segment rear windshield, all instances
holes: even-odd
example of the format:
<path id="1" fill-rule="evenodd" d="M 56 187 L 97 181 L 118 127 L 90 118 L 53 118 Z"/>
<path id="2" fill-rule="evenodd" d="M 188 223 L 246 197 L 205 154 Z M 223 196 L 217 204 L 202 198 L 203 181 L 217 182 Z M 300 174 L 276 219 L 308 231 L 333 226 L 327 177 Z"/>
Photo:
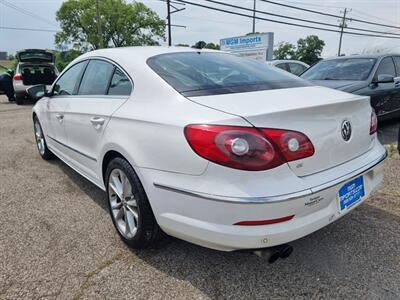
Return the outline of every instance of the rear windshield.
<path id="1" fill-rule="evenodd" d="M 252 60 L 238 57 L 230 54 L 209 52 L 182 52 L 178 53 L 172 53 L 155 56 L 148 59 L 147 63 L 153 70 L 177 91 L 186 96 L 200 96 L 233 93 L 247 92 L 263 90 L 277 89 L 309 86 L 309 83 L 297 77 L 286 72 L 259 62 Z"/>
<path id="2" fill-rule="evenodd" d="M 373 68 L 375 64 L 376 60 L 372 58 L 351 58 L 347 59 L 337 59 L 321 61 L 316 64 L 302 74 L 301 77 L 308 80 L 341 80 L 362 81 L 367 79 Z"/>
<path id="3" fill-rule="evenodd" d="M 31 52 L 23 52 L 19 53 L 19 60 L 22 62 L 32 62 L 36 61 L 47 62 L 52 62 L 53 60 L 53 54 L 48 52 L 42 52 L 36 51 L 38 52 L 33 51 Z"/>

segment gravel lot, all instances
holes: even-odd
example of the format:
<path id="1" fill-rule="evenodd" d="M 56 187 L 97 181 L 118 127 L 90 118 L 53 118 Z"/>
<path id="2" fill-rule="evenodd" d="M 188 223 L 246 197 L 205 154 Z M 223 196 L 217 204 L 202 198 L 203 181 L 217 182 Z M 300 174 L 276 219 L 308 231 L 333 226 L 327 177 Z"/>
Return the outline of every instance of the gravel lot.
<path id="1" fill-rule="evenodd" d="M 106 207 L 105 194 L 58 160 L 47 162 L 41 159 L 37 153 L 31 125 L 31 105 L 19 106 L 7 102 L 5 97 L 0 97 L 0 299 L 122 299 L 143 298 L 150 299 L 173 298 L 177 299 L 194 298 L 202 299 L 213 298 L 265 299 L 269 298 L 324 299 L 400 299 L 400 158 L 394 153 L 387 163 L 385 184 L 375 196 L 357 209 L 337 222 L 311 235 L 292 243 L 295 253 L 285 261 L 281 260 L 272 265 L 252 254 L 240 253 L 223 253 L 203 248 L 172 238 L 163 248 L 147 251 L 131 251 L 121 242 L 114 229 Z"/>

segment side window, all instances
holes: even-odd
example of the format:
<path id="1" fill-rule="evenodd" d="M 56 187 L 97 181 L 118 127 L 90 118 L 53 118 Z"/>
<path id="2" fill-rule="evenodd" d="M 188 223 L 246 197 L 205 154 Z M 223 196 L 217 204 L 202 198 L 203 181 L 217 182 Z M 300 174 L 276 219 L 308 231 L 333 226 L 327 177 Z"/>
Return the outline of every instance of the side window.
<path id="1" fill-rule="evenodd" d="M 288 72 L 290 72 L 290 70 L 287 63 L 281 63 L 276 65 L 275 66 L 277 67 Z"/>
<path id="2" fill-rule="evenodd" d="M 395 77 L 396 75 L 395 67 L 393 61 L 391 57 L 386 57 L 381 61 L 379 66 L 376 72 L 375 77 L 376 77 L 379 75 L 383 75 L 383 74 L 387 75 L 391 75 Z"/>
<path id="3" fill-rule="evenodd" d="M 54 86 L 53 91 L 53 95 L 72 95 L 75 89 L 75 87 L 77 83 L 80 78 L 85 66 L 87 62 L 85 61 L 76 64 L 67 70 L 58 80 Z"/>
<path id="4" fill-rule="evenodd" d="M 120 69 L 116 68 L 114 72 L 108 92 L 108 95 L 130 95 L 130 94 L 132 90 L 132 85 L 129 79 Z"/>
<path id="5" fill-rule="evenodd" d="M 400 78 L 400 56 L 395 56 L 394 59 L 396 67 L 397 72 L 397 76 L 399 76 Z"/>
<path id="6" fill-rule="evenodd" d="M 298 63 L 289 63 L 290 71 L 293 74 L 299 76 L 306 68 L 306 67 Z"/>
<path id="7" fill-rule="evenodd" d="M 90 60 L 90 61 L 86 69 L 79 88 L 78 95 L 105 95 L 112 75 L 114 70 L 114 66 L 107 62 L 100 60 Z"/>

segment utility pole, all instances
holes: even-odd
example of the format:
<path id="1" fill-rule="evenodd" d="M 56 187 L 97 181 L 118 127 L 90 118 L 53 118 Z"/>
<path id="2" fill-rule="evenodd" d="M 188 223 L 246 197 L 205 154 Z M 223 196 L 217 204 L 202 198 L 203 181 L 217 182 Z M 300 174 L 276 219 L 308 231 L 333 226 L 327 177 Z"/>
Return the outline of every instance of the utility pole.
<path id="1" fill-rule="evenodd" d="M 252 31 L 253 35 L 255 32 L 255 24 L 256 18 L 255 20 L 256 14 L 256 0 L 254 0 L 253 5 L 253 16 Z"/>
<path id="2" fill-rule="evenodd" d="M 168 29 L 168 45 L 170 46 L 172 45 L 171 28 L 171 17 L 170 4 L 170 0 L 168 0 L 166 1 L 167 5 L 167 15 L 168 25 L 167 23 Z"/>
<path id="3" fill-rule="evenodd" d="M 346 8 L 345 8 L 343 12 L 343 17 L 339 26 L 341 28 L 340 35 L 338 51 L 338 56 L 342 55 L 341 54 L 342 39 L 343 35 L 344 28 L 347 27 L 346 18 L 347 13 L 351 11 L 351 8 L 350 10 Z"/>
<path id="4" fill-rule="evenodd" d="M 97 32 L 98 36 L 99 44 L 98 43 L 99 48 L 103 48 L 104 47 L 103 42 L 102 35 L 102 31 L 100 15 L 99 4 L 99 0 L 96 0 L 96 5 L 97 23 Z"/>

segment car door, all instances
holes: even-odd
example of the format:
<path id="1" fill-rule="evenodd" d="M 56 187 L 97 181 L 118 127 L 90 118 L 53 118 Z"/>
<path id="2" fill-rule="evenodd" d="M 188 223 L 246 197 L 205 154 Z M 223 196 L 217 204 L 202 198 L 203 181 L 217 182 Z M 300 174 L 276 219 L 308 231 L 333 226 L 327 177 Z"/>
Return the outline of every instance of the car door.
<path id="1" fill-rule="evenodd" d="M 387 83 L 372 83 L 370 89 L 371 104 L 375 109 L 378 116 L 382 116 L 390 113 L 393 109 L 394 104 L 396 96 L 397 89 L 394 82 L 389 82 Z M 392 57 L 386 57 L 381 60 L 372 81 L 376 81 L 379 75 L 390 75 L 396 78 L 396 72 L 394 63 Z"/>
<path id="2" fill-rule="evenodd" d="M 80 79 L 87 63 L 85 60 L 72 66 L 61 75 L 57 80 L 53 86 L 51 97 L 46 98 L 46 125 L 44 129 L 47 142 L 50 148 L 65 158 L 65 152 L 67 143 L 67 139 L 65 130 L 64 117 L 65 110 L 68 103 L 69 99 L 74 97 Z"/>
<path id="3" fill-rule="evenodd" d="M 112 115 L 128 98 L 131 92 L 132 87 L 131 82 L 127 74 L 110 62 L 103 59 L 91 59 L 86 68 L 78 89 L 77 96 L 69 100 L 65 113 L 65 128 L 68 140 L 69 152 L 75 167 L 79 169 L 83 175 L 96 182 L 101 179 L 97 172 L 101 142 L 104 131 Z"/>

